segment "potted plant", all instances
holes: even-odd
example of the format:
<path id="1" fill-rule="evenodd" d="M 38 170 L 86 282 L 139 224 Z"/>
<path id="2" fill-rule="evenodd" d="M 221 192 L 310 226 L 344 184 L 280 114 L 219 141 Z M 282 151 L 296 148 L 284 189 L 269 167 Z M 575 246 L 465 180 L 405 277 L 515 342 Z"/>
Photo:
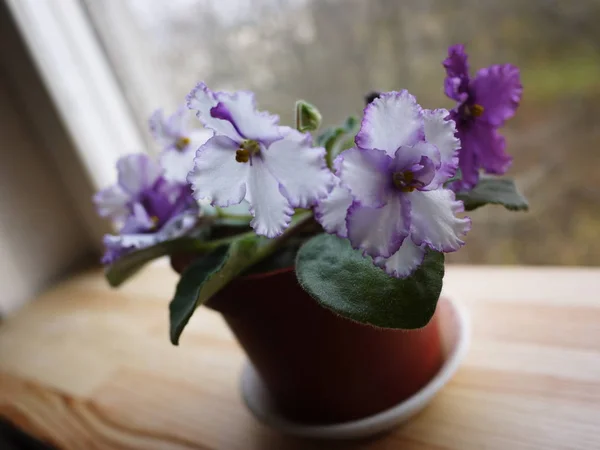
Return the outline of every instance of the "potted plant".
<path id="1" fill-rule="evenodd" d="M 341 126 L 316 134 L 322 118 L 313 104 L 297 101 L 295 128 L 280 125 L 276 116 L 256 110 L 252 92 L 214 92 L 201 82 L 187 96 L 187 105 L 210 133 L 210 138 L 186 127 L 185 107 L 166 119 L 159 110 L 150 120 L 151 132 L 164 148 L 157 162 L 145 154 L 128 155 L 117 163 L 118 182 L 94 196 L 100 214 L 115 221 L 120 233 L 104 237 L 106 276 L 111 286 L 118 286 L 153 259 L 169 255 L 173 268 L 181 274 L 170 308 L 170 340 L 176 346 L 192 314 L 203 304 L 221 313 L 251 360 L 253 373 L 281 417 L 291 423 L 325 426 L 356 421 L 388 411 L 421 391 L 438 373 L 445 359 L 441 336 L 442 306 L 438 307 L 444 272 L 444 253 L 459 250 L 472 222 L 460 213 L 488 204 L 500 204 L 513 211 L 528 208 L 511 179 L 496 177 L 505 173 L 512 159 L 504 152 L 505 142 L 497 131 L 516 111 L 522 92 L 518 68 L 508 64 L 483 68 L 471 79 L 464 47 L 452 46 L 443 64 L 446 70 L 445 94 L 457 102 L 453 109 L 424 110 L 407 91 L 376 93 L 369 97 L 362 119 L 350 118 Z"/>

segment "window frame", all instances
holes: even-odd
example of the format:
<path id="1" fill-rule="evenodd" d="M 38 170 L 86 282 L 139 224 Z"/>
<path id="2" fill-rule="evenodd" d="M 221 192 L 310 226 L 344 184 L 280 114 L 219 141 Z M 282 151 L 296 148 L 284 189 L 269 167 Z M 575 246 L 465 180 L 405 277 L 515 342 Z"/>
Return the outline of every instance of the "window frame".
<path id="1" fill-rule="evenodd" d="M 77 0 L 7 0 L 7 4 L 43 81 L 67 130 L 71 136 L 88 177 L 97 190 L 115 182 L 115 164 L 120 157 L 128 153 L 144 151 L 146 147 L 143 136 L 116 76 L 82 4 Z"/>

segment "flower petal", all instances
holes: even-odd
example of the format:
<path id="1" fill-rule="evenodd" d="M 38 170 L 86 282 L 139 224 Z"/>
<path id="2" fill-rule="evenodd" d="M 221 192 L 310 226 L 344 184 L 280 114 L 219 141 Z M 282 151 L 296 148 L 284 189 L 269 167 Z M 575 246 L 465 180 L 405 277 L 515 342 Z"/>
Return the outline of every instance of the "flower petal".
<path id="1" fill-rule="evenodd" d="M 164 178 L 169 181 L 183 184 L 187 183 L 187 176 L 194 166 L 194 159 L 197 149 L 207 141 L 212 134 L 206 130 L 196 130 L 190 134 L 190 144 L 183 150 L 179 150 L 173 147 L 165 150 L 161 153 L 159 160 L 160 164 L 164 170 Z"/>
<path id="2" fill-rule="evenodd" d="M 346 223 L 348 234 L 348 238 L 354 248 L 363 250 L 363 252 L 373 257 L 389 257 L 399 249 L 405 237 L 409 234 L 410 220 L 410 204 L 405 195 L 398 194 L 389 196 L 386 204 L 377 208 L 362 206 L 356 201 L 349 207 Z"/>
<path id="3" fill-rule="evenodd" d="M 168 125 L 164 117 L 163 111 L 160 109 L 158 109 L 150 116 L 149 121 L 149 125 L 150 131 L 153 137 L 162 148 L 170 146 L 174 144 L 174 138 Z"/>
<path id="4" fill-rule="evenodd" d="M 181 151 L 170 149 L 163 151 L 160 156 L 160 163 L 164 170 L 164 175 L 167 180 L 178 183 L 185 183 L 187 179 L 188 174 L 194 166 L 194 157 L 196 152 L 192 147 L 188 147 L 188 149 Z"/>
<path id="5" fill-rule="evenodd" d="M 510 64 L 494 65 L 484 69 L 480 69 L 471 84 L 475 103 L 480 104 L 483 108 L 483 114 L 477 119 L 483 121 L 495 126 L 501 126 L 503 123 L 514 115 L 521 99 L 523 88 L 520 79 L 520 73 L 518 68 Z"/>
<path id="6" fill-rule="evenodd" d="M 448 77 L 469 77 L 469 71 L 468 56 L 466 53 L 463 44 L 456 44 L 448 47 L 448 56 L 442 63 L 446 71 Z"/>
<path id="7" fill-rule="evenodd" d="M 277 140 L 282 138 L 279 125 L 279 116 L 272 115 L 267 112 L 257 111 L 253 93 L 249 91 L 238 91 L 232 94 L 222 92 L 215 94 L 218 102 L 211 110 L 211 117 L 228 121 L 233 126 L 239 135 L 246 139 L 255 140 L 267 145 Z"/>
<path id="8" fill-rule="evenodd" d="M 408 195 L 411 206 L 411 236 L 416 245 L 424 244 L 438 251 L 450 252 L 458 250 L 465 242 L 460 237 L 465 235 L 470 228 L 470 218 L 457 218 L 455 214 L 464 210 L 463 203 L 455 200 L 454 192 L 448 189 L 439 189 L 431 191 L 415 191 Z"/>
<path id="9" fill-rule="evenodd" d="M 154 227 L 154 223 L 148 212 L 141 203 L 134 203 L 132 206 L 132 212 L 127 218 L 121 229 L 119 230 L 121 234 L 128 234 L 141 233 L 149 231 Z"/>
<path id="10" fill-rule="evenodd" d="M 146 154 L 132 154 L 120 158 L 117 163 L 118 179 L 118 183 L 124 191 L 132 196 L 136 196 L 145 189 L 151 187 L 158 180 L 162 173 L 162 168 Z"/>
<path id="11" fill-rule="evenodd" d="M 198 220 L 197 212 L 186 212 L 168 221 L 157 233 L 135 234 L 109 235 L 105 235 L 103 240 L 105 247 L 105 253 L 102 259 L 102 264 L 111 264 L 121 257 L 133 250 L 146 248 L 168 240 L 177 238 L 183 236 L 189 231 L 194 228 Z"/>
<path id="12" fill-rule="evenodd" d="M 189 109 L 184 106 L 180 106 L 167 120 L 167 126 L 171 134 L 178 137 L 187 135 L 189 133 L 187 131 L 189 119 Z"/>
<path id="13" fill-rule="evenodd" d="M 467 139 L 467 145 L 471 145 L 471 139 L 473 144 L 479 147 L 477 151 L 480 166 L 488 173 L 500 175 L 506 173 L 512 162 L 512 158 L 505 150 L 506 145 L 504 137 L 500 135 L 496 129 L 481 123 L 476 123 Z"/>
<path id="14" fill-rule="evenodd" d="M 118 185 L 114 185 L 100 191 L 94 195 L 93 200 L 96 206 L 98 213 L 101 217 L 109 217 L 115 220 L 122 218 L 129 213 L 128 204 L 130 200 L 130 196 Z"/>
<path id="15" fill-rule="evenodd" d="M 250 164 L 236 162 L 235 153 L 238 148 L 238 144 L 225 136 L 216 135 L 210 139 L 198 149 L 194 160 L 195 164 L 187 179 L 192 187 L 194 198 L 199 201 L 205 199 L 210 200 L 212 205 L 223 207 L 240 203 L 244 198 L 246 191 L 246 184 L 250 170 Z"/>
<path id="16" fill-rule="evenodd" d="M 468 80 L 455 77 L 446 77 L 444 81 L 444 91 L 445 95 L 459 103 L 465 102 L 468 98 Z"/>
<path id="17" fill-rule="evenodd" d="M 417 103 L 415 97 L 404 90 L 400 92 L 388 92 L 382 94 L 365 108 L 360 130 L 355 140 L 357 146 L 364 149 L 377 149 L 385 151 L 389 156 L 393 156 L 399 147 L 412 145 L 423 138 L 424 130 L 421 107 Z"/>
<path id="18" fill-rule="evenodd" d="M 254 158 L 248 178 L 247 187 L 251 201 L 250 208 L 250 212 L 254 217 L 250 224 L 257 234 L 271 238 L 280 235 L 289 225 L 294 211 L 288 201 L 280 191 L 280 185 L 276 178 L 272 175 L 267 166 L 261 158 Z"/>
<path id="19" fill-rule="evenodd" d="M 459 166 L 461 170 L 461 179 L 453 184 L 453 190 L 469 190 L 473 188 L 477 185 L 479 178 L 479 167 L 483 168 L 487 173 L 496 174 L 504 174 L 508 169 L 512 162 L 512 158 L 509 154 L 505 152 L 505 139 L 499 134 L 495 128 L 485 123 L 475 121 L 470 127 L 460 131 L 459 136 L 461 143 L 461 148 L 459 154 Z"/>
<path id="20" fill-rule="evenodd" d="M 422 264 L 426 251 L 424 246 L 417 246 L 409 235 L 403 242 L 399 250 L 388 258 L 375 258 L 375 264 L 384 269 L 388 274 L 397 278 L 404 278 L 408 277 Z"/>
<path id="21" fill-rule="evenodd" d="M 414 166 L 412 171 L 414 176 L 413 182 L 418 182 L 417 188 L 423 190 L 428 190 L 437 189 L 440 185 L 433 185 L 432 182 L 436 176 L 437 172 L 436 164 L 433 160 L 426 156 L 422 156 L 418 164 Z"/>
<path id="22" fill-rule="evenodd" d="M 379 207 L 384 204 L 386 195 L 391 183 L 391 173 L 390 168 L 393 160 L 383 151 L 374 149 L 360 150 L 356 147 L 343 151 L 336 159 L 335 165 L 337 169 L 337 173 L 342 183 L 363 206 Z"/>
<path id="23" fill-rule="evenodd" d="M 444 82 L 444 91 L 447 96 L 459 102 L 465 101 L 468 97 L 469 79 L 469 72 L 468 57 L 462 44 L 459 44 L 448 47 L 448 56 L 443 62 L 447 75 Z"/>
<path id="24" fill-rule="evenodd" d="M 424 110 L 425 133 L 425 137 L 428 142 L 436 146 L 439 152 L 441 161 L 441 165 L 432 184 L 440 185 L 455 175 L 459 163 L 458 152 L 461 145 L 460 141 L 456 136 L 456 123 L 452 120 L 448 111 L 444 109 L 438 109 L 434 110 Z"/>
<path id="25" fill-rule="evenodd" d="M 325 149 L 320 147 L 311 147 L 311 134 L 304 134 L 286 127 L 284 139 L 273 142 L 267 149 L 263 150 L 263 159 L 269 170 L 276 178 L 283 188 L 283 193 L 293 207 L 306 208 L 315 204 L 318 199 L 326 196 L 333 185 L 334 180 L 333 175 L 327 167 L 325 160 Z"/>
<path id="26" fill-rule="evenodd" d="M 347 237 L 346 219 L 349 208 L 354 200 L 349 190 L 341 185 L 339 179 L 336 178 L 336 183 L 334 187 L 327 197 L 319 201 L 318 205 L 314 208 L 315 218 L 322 226 L 326 232 L 337 235 L 343 238 Z"/>
<path id="27" fill-rule="evenodd" d="M 226 136 L 239 142 L 243 139 L 230 122 L 212 117 L 211 113 L 211 109 L 217 105 L 218 101 L 215 94 L 202 81 L 186 96 L 186 100 L 188 108 L 196 111 L 197 116 L 204 126 L 212 130 L 218 134 Z"/>
<path id="28" fill-rule="evenodd" d="M 435 145 L 424 141 L 420 141 L 411 146 L 402 146 L 395 152 L 393 161 L 391 167 L 393 172 L 403 171 L 412 169 L 415 164 L 420 164 L 422 157 L 425 156 L 433 162 L 437 169 L 440 165 L 440 160 L 441 160 L 439 151 Z"/>
<path id="29" fill-rule="evenodd" d="M 202 145 L 208 141 L 212 137 L 214 133 L 206 129 L 195 129 L 190 132 L 188 136 L 190 139 L 190 144 L 187 146 L 195 151 Z"/>

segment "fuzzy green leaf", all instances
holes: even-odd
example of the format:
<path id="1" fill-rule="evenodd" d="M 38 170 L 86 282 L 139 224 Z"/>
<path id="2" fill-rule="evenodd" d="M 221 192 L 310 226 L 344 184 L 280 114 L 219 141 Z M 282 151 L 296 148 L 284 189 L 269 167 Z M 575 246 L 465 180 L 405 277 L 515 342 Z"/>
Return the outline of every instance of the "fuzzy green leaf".
<path id="1" fill-rule="evenodd" d="M 354 143 L 354 138 L 359 129 L 360 123 L 356 117 L 350 116 L 346 120 L 342 126 L 328 128 L 322 134 L 317 137 L 317 144 L 320 146 L 325 147 L 327 154 L 326 158 L 329 167 L 332 167 L 334 159 L 344 150 L 351 147 Z"/>
<path id="2" fill-rule="evenodd" d="M 203 304 L 235 278 L 242 274 L 247 272 L 254 266 L 272 255 L 309 224 L 313 222 L 312 212 L 301 212 L 294 217 L 290 225 L 281 236 L 271 239 L 253 234 L 244 235 L 230 242 L 228 246 L 218 246 L 212 253 L 197 260 L 184 270 L 177 286 L 175 295 L 170 305 L 170 337 L 173 344 L 178 345 L 180 335 L 197 307 Z"/>
<path id="3" fill-rule="evenodd" d="M 528 203 L 526 199 L 518 190 L 513 180 L 509 178 L 486 177 L 482 177 L 476 187 L 470 191 L 458 192 L 456 198 L 463 201 L 467 212 L 488 204 L 496 204 L 504 206 L 506 209 L 514 211 L 528 210 Z"/>
<path id="4" fill-rule="evenodd" d="M 194 247 L 197 241 L 195 238 L 183 237 L 159 243 L 153 246 L 138 250 L 133 251 L 120 258 L 105 269 L 105 276 L 111 286 L 116 288 L 140 270 L 144 265 L 153 260 L 163 256 L 187 250 Z"/>
<path id="5" fill-rule="evenodd" d="M 262 238 L 252 236 L 235 241 L 228 246 L 219 247 L 212 253 L 198 259 L 184 270 L 178 283 L 174 297 L 169 306 L 170 314 L 170 338 L 173 345 L 178 345 L 181 334 L 196 308 L 204 303 L 212 296 L 219 291 L 248 267 Z"/>
<path id="6" fill-rule="evenodd" d="M 322 234 L 314 237 L 303 246 L 298 253 L 296 264 L 296 273 L 301 286 L 321 305 L 344 317 L 358 322 L 386 328 L 403 329 L 413 329 L 425 326 L 433 315 L 441 291 L 444 272 L 444 254 L 436 252 L 428 252 L 423 263 L 410 278 L 402 279 L 392 278 L 382 270 L 374 266 L 370 258 L 363 257 L 360 252 L 352 249 L 348 241 L 335 236 Z"/>

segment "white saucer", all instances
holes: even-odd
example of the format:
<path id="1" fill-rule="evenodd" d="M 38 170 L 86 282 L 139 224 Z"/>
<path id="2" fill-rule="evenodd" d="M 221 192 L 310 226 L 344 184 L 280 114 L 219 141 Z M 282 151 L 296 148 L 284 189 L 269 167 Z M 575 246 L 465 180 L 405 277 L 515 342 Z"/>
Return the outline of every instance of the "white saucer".
<path id="1" fill-rule="evenodd" d="M 453 301 L 441 299 L 439 303 L 440 329 L 446 358 L 439 372 L 419 391 L 404 401 L 391 408 L 371 416 L 361 419 L 337 424 L 321 425 L 309 425 L 292 422 L 281 416 L 274 407 L 269 395 L 253 366 L 247 361 L 242 373 L 241 380 L 242 396 L 248 408 L 257 419 L 267 425 L 282 432 L 293 436 L 326 439 L 348 439 L 368 437 L 389 430 L 406 421 L 423 409 L 449 380 L 456 371 L 467 352 L 470 340 L 471 329 L 467 314 L 463 307 Z"/>

